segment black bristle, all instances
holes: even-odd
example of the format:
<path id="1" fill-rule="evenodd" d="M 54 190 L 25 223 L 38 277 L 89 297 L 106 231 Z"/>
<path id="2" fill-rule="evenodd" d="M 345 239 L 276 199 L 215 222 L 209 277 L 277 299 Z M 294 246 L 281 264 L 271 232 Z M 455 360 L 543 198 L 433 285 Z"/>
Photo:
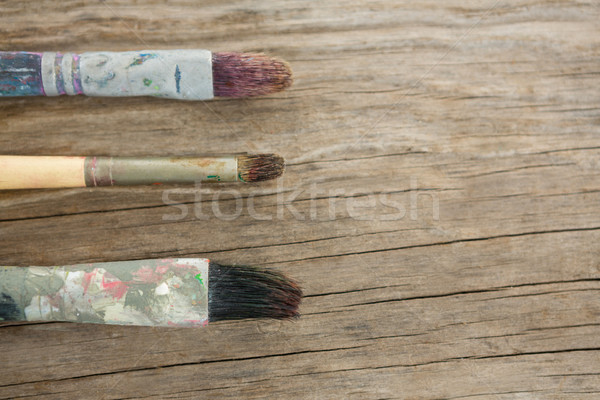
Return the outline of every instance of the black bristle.
<path id="1" fill-rule="evenodd" d="M 302 291 L 296 283 L 278 272 L 266 269 L 248 266 L 224 266 L 210 262 L 209 270 L 209 321 L 231 320 L 253 318 L 291 319 L 299 316 L 298 308 L 302 295 Z"/>
<path id="2" fill-rule="evenodd" d="M 2 293 L 0 296 L 0 321 L 11 321 L 22 320 L 24 316 L 23 316 L 14 300 L 9 295 Z"/>

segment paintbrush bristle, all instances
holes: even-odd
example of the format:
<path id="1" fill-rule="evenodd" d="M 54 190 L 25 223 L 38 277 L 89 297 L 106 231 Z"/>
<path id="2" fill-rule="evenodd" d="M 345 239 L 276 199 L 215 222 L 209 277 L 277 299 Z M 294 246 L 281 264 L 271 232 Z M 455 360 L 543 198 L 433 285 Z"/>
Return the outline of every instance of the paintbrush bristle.
<path id="1" fill-rule="evenodd" d="M 253 318 L 293 319 L 299 316 L 298 309 L 302 295 L 300 287 L 293 281 L 276 271 L 261 268 L 246 266 L 224 266 L 210 262 L 209 270 L 209 321 L 230 320 Z"/>
<path id="2" fill-rule="evenodd" d="M 264 95 L 284 90 L 292 84 L 292 73 L 289 64 L 282 60 L 259 53 L 220 52 L 212 54 L 213 84 L 214 95 L 218 97 L 229 97 L 238 98 Z"/>
<path id="3" fill-rule="evenodd" d="M 275 154 L 259 154 L 257 155 L 243 155 L 238 157 L 238 173 L 241 180 L 245 182 L 259 182 L 274 179 L 282 175 L 285 168 L 285 162 L 283 158 Z"/>

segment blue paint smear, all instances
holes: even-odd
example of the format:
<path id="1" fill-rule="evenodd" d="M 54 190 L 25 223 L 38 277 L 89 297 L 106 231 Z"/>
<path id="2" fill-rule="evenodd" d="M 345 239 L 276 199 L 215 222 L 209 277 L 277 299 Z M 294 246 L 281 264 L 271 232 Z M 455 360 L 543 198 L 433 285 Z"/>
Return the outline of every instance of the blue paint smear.
<path id="1" fill-rule="evenodd" d="M 175 78 L 176 88 L 176 92 L 179 93 L 180 93 L 180 83 L 181 75 L 179 67 L 176 64 Z"/>
<path id="2" fill-rule="evenodd" d="M 37 53 L 17 52 L 5 52 L 0 54 L 0 97 L 25 96 L 44 95 L 41 73 L 41 54 Z"/>
<path id="3" fill-rule="evenodd" d="M 139 65 L 141 65 L 146 61 L 149 59 L 153 59 L 157 57 L 157 54 L 151 53 L 140 53 L 139 56 L 134 59 L 134 61 L 126 68 L 133 67 Z"/>

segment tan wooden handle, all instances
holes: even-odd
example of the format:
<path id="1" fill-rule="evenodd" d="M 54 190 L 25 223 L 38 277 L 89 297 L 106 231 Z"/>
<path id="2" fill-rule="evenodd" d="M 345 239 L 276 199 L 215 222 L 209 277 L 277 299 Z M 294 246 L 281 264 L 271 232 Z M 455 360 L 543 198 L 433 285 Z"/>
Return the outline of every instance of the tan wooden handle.
<path id="1" fill-rule="evenodd" d="M 85 157 L 47 156 L 0 156 L 0 190 L 15 189 L 54 188 L 85 187 L 85 182 L 84 167 Z"/>

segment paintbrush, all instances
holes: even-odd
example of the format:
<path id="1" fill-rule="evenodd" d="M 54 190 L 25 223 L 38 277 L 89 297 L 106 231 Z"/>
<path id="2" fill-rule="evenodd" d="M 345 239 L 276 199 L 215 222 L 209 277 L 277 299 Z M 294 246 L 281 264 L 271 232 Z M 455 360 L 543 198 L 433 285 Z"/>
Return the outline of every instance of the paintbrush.
<path id="1" fill-rule="evenodd" d="M 247 97 L 264 95 L 280 91 L 290 86 L 292 82 L 291 69 L 285 61 L 259 53 L 211 52 L 207 50 L 151 50 L 120 52 L 87 52 L 82 54 L 50 52 L 0 52 L 0 97 L 76 95 L 116 97 L 127 96 L 150 96 L 186 100 L 207 100 L 216 97 Z"/>
<path id="2" fill-rule="evenodd" d="M 92 187 L 101 186 L 161 184 L 172 183 L 186 184 L 201 182 L 256 182 L 274 179 L 282 174 L 285 166 L 283 158 L 274 154 L 266 154 L 252 155 L 241 154 L 235 155 L 208 157 L 147 157 L 143 158 L 127 157 L 93 157 L 43 156 L 18 156 L 10 155 L 0 156 L 0 190 L 15 189 Z"/>
<path id="3" fill-rule="evenodd" d="M 0 321 L 60 321 L 122 325 L 195 327 L 216 321 L 258 318 L 291 319 L 299 316 L 298 309 L 302 294 L 298 284 L 278 272 L 262 268 L 243 266 L 221 266 L 206 259 L 190 258 L 114 262 L 48 267 L 0 267 Z"/>

